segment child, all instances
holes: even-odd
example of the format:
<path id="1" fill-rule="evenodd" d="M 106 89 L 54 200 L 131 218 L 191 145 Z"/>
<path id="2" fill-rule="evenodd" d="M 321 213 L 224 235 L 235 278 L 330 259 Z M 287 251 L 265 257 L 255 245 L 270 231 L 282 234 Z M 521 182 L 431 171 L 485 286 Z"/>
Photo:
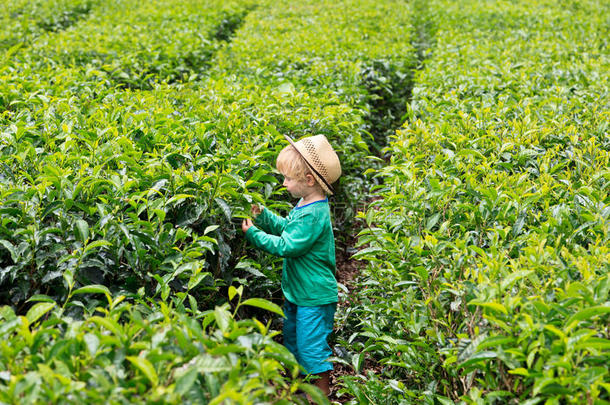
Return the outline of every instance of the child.
<path id="1" fill-rule="evenodd" d="M 337 155 L 323 134 L 302 139 L 295 143 L 290 137 L 284 136 L 291 143 L 281 151 L 277 158 L 276 166 L 285 179 L 283 184 L 291 195 L 300 200 L 285 219 L 264 208 L 252 206 L 252 213 L 255 218 L 254 225 L 250 219 L 243 220 L 242 228 L 248 241 L 259 249 L 284 258 L 282 277 L 282 289 L 285 299 L 284 309 L 285 317 L 283 331 L 285 345 L 309 374 L 317 375 L 316 385 L 328 396 L 330 392 L 329 375 L 334 366 L 326 360 L 333 354 L 326 340 L 333 328 L 335 310 L 338 299 L 335 275 L 335 248 L 328 200 L 325 195 L 334 194 L 330 184 L 337 180 L 341 174 L 341 166 Z"/>

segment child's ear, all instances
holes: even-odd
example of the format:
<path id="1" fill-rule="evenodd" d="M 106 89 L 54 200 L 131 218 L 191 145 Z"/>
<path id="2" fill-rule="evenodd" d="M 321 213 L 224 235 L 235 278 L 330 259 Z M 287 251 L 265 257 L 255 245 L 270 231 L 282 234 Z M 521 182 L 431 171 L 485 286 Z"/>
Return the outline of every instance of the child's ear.
<path id="1" fill-rule="evenodd" d="M 313 187 L 316 183 L 316 181 L 312 174 L 307 174 L 306 177 L 307 181 L 307 185 L 310 187 Z"/>

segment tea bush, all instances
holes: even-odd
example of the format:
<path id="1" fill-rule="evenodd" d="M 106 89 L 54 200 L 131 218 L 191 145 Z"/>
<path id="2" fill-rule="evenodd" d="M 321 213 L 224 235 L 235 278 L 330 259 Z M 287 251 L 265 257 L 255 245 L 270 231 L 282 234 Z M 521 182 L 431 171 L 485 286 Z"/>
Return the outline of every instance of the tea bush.
<path id="1" fill-rule="evenodd" d="M 126 91 L 87 59 L 66 61 L 65 55 L 78 53 L 92 42 L 126 69 L 132 61 L 142 57 L 143 65 L 160 65 L 157 52 L 134 54 L 142 45 L 137 22 L 158 26 L 160 37 L 170 38 L 176 22 L 203 3 L 189 2 L 161 16 L 152 6 L 120 2 L 101 6 L 87 19 L 68 31 L 46 36 L 19 54 L 19 58 L 4 65 L 8 83 L 2 93 L 6 101 L 3 160 L 9 171 L 5 173 L 4 198 L 3 266 L 2 279 L 12 284 L 5 297 L 20 306 L 30 295 L 44 293 L 60 299 L 71 287 L 95 283 L 126 287 L 133 292 L 142 285 L 166 297 L 172 288 L 178 292 L 197 279 L 201 300 L 215 297 L 208 292 L 231 282 L 236 265 L 269 289 L 265 276 L 277 273 L 268 263 L 238 262 L 245 245 L 238 232 L 239 218 L 251 202 L 265 202 L 275 194 L 272 164 L 283 141 L 280 134 L 324 133 L 335 142 L 343 160 L 347 189 L 340 195 L 348 202 L 339 224 L 348 221 L 354 210 L 349 205 L 362 183 L 360 165 L 365 158 L 367 147 L 361 136 L 368 106 L 345 95 L 357 91 L 364 94 L 365 84 L 355 81 L 329 89 L 321 86 L 261 81 L 234 75 L 236 62 L 228 65 L 229 56 L 243 62 L 238 51 L 254 47 L 242 37 L 250 38 L 251 25 L 259 19 L 247 20 L 229 49 L 221 49 L 214 69 L 199 81 L 180 83 L 167 80 L 148 91 Z M 188 18 L 213 41 L 211 26 L 222 26 L 228 8 L 240 8 L 245 2 L 202 10 L 199 17 Z M 200 48 L 199 37 L 190 37 L 183 49 Z M 131 35 L 108 35 L 118 28 L 130 30 Z M 324 49 L 311 46 L 310 52 L 325 57 Z M 284 6 L 277 4 L 264 8 L 275 13 Z M 360 50 L 351 55 L 355 67 Z M 277 275 L 271 277 L 277 290 Z M 119 13 L 126 14 L 123 20 L 116 18 Z M 337 79 L 346 74 L 335 72 Z M 196 25 L 205 19 L 207 25 Z"/>
<path id="2" fill-rule="evenodd" d="M 159 82 L 193 80 L 206 70 L 210 59 L 223 42 L 215 37 L 223 30 L 234 26 L 225 24 L 228 17 L 244 15 L 254 3 L 245 1 L 219 2 L 200 0 L 181 2 L 179 6 L 170 1 L 158 1 L 151 3 L 141 3 L 126 0 L 105 2 L 92 10 L 86 18 L 70 29 L 58 32 L 50 32 L 40 36 L 29 46 L 22 49 L 14 49 L 6 55 L 0 66 L 1 86 L 0 108 L 11 113 L 22 108 L 30 108 L 40 103 L 39 97 L 60 97 L 73 98 L 72 103 L 82 99 L 97 104 L 106 94 L 114 93 L 116 86 L 150 90 L 154 84 Z"/>
<path id="3" fill-rule="evenodd" d="M 139 295 L 132 303 L 125 295 L 112 296 L 104 286 L 89 286 L 72 292 L 71 297 L 60 308 L 59 303 L 46 300 L 35 305 L 23 316 L 17 316 L 10 307 L 0 307 L 2 321 L 0 351 L 1 381 L 0 400 L 4 403 L 26 402 L 30 403 L 49 402 L 53 403 L 94 402 L 117 403 L 181 403 L 185 400 L 192 403 L 246 403 L 263 400 L 280 404 L 302 403 L 303 399 L 295 394 L 298 388 L 308 392 L 320 403 L 326 402 L 313 387 L 295 380 L 300 368 L 291 353 L 272 339 L 277 332 L 255 319 L 238 319 L 237 314 L 242 306 L 255 305 L 281 314 L 280 308 L 262 300 L 241 300 L 242 289 L 231 289 L 228 294 L 236 301 L 234 308 L 229 303 L 202 312 L 195 303 L 187 310 L 177 297 L 171 302 L 149 300 Z M 85 316 L 78 319 L 66 315 L 66 309 L 76 305 L 85 307 Z M 82 294 L 103 296 L 102 300 L 78 301 Z M 286 381 L 289 376 L 294 382 Z"/>
<path id="4" fill-rule="evenodd" d="M 597 1 L 479 2 L 326 1 L 280 2 L 245 0 L 157 0 L 145 3 L 128 0 L 28 2 L 11 0 L 0 16 L 5 23 L 0 44 L 0 278 L 0 317 L 0 395 L 2 402 L 107 402 L 288 403 L 303 399 L 294 393 L 300 388 L 325 403 L 314 388 L 300 382 L 294 358 L 275 342 L 268 311 L 279 317 L 279 261 L 246 248 L 239 225 L 254 201 L 283 212 L 289 208 L 273 167 L 276 154 L 286 143 L 281 135 L 325 134 L 338 149 L 344 171 L 333 205 L 338 239 L 349 235 L 356 210 L 373 186 L 374 202 L 361 214 L 360 257 L 370 263 L 354 294 L 340 310 L 337 335 L 341 357 L 356 373 L 341 378 L 341 391 L 362 403 L 608 402 L 608 352 L 608 106 L 607 5 Z M 387 135 L 407 119 L 385 149 Z"/>
<path id="5" fill-rule="evenodd" d="M 44 293 L 59 298 L 71 288 L 76 276 L 77 284 L 99 282 L 138 288 L 154 275 L 166 277 L 162 294 L 167 296 L 169 276 L 158 270 L 168 264 L 171 275 L 176 268 L 192 270 L 199 283 L 211 272 L 201 272 L 200 259 L 208 253 L 215 258 L 217 240 L 205 235 L 215 228 L 204 226 L 194 242 L 188 244 L 188 264 L 183 263 L 182 254 L 172 254 L 178 245 L 192 241 L 190 229 L 177 229 L 174 224 L 185 227 L 196 221 L 211 203 L 220 212 L 229 212 L 219 190 L 222 174 L 213 183 L 205 172 L 209 166 L 202 167 L 196 177 L 208 191 L 200 194 L 199 205 L 185 204 L 195 196 L 186 195 L 183 183 L 192 191 L 194 184 L 182 163 L 190 157 L 179 155 L 186 146 L 185 134 L 199 130 L 197 117 L 175 119 L 178 91 L 165 87 L 169 93 L 127 93 L 113 87 L 87 65 L 67 68 L 44 66 L 50 61 L 31 49 L 52 49 L 50 44 L 65 44 L 61 38 L 72 35 L 65 31 L 44 37 L 5 66 L 8 91 L 2 92 L 8 108 L 3 115 L 4 124 L 2 152 L 6 180 L 3 184 L 3 256 L 2 281 L 11 279 L 11 287 L 4 292 L 14 304 L 23 303 L 31 294 Z M 214 273 L 226 272 L 228 256 L 221 265 L 219 260 Z M 83 21 L 73 31 L 86 30 L 90 21 Z M 153 102 L 157 114 L 148 111 L 145 102 Z M 163 196 L 170 181 L 169 196 L 155 202 L 157 196 Z M 177 190 L 173 182 L 177 174 L 180 178 Z M 224 13 L 216 13 L 219 24 Z M 26 71 L 32 74 L 26 78 L 21 75 Z"/>
<path id="6" fill-rule="evenodd" d="M 59 31 L 67 28 L 86 16 L 99 2 L 95 0 L 58 0 L 46 1 L 36 0 L 32 1 L 16 0 L 8 0 L 4 3 L 4 7 L 0 12 L 0 23 L 3 28 L 0 34 L 0 53 L 9 52 L 9 58 L 20 46 L 26 46 L 39 36 L 48 31 Z"/>
<path id="7" fill-rule="evenodd" d="M 222 42 L 217 37 L 225 39 L 231 34 L 228 30 L 236 28 L 235 23 L 226 25 L 227 18 L 240 20 L 255 3 L 251 1 L 233 1 L 229 2 L 207 1 L 190 1 L 178 3 L 171 1 L 138 2 L 134 1 L 107 2 L 91 14 L 90 18 L 76 29 L 62 32 L 58 35 L 45 37 L 50 41 L 38 40 L 30 51 L 33 57 L 51 65 L 59 63 L 68 66 L 81 66 L 86 69 L 101 71 L 115 84 L 129 88 L 150 89 L 155 82 L 192 80 L 207 69 L 215 52 Z M 171 7 L 171 13 L 166 12 Z"/>
<path id="8" fill-rule="evenodd" d="M 247 16 L 245 25 L 240 33 L 218 57 L 216 68 L 244 75 L 259 81 L 286 86 L 304 87 L 310 92 L 335 93 L 348 104 L 364 110 L 365 121 L 361 132 L 368 144 L 376 148 L 385 143 L 384 137 L 388 131 L 400 125 L 405 112 L 407 93 L 411 86 L 411 71 L 415 63 L 413 48 L 409 35 L 411 31 L 412 13 L 411 4 L 401 1 L 365 2 L 325 1 L 277 2 L 271 7 L 259 7 Z"/>
<path id="9" fill-rule="evenodd" d="M 251 202 L 263 202 L 275 193 L 272 163 L 278 150 L 284 143 L 277 130 L 298 130 L 314 116 L 331 134 L 342 135 L 355 113 L 321 105 L 304 93 L 287 96 L 252 85 L 228 84 L 210 79 L 204 90 L 174 90 L 165 86 L 150 92 L 121 92 L 105 97 L 103 103 L 91 107 L 86 115 L 67 102 L 54 103 L 53 116 L 46 118 L 50 110 L 42 108 L 32 113 L 22 111 L 4 133 L 3 161 L 11 170 L 3 187 L 3 278 L 12 282 L 11 300 L 16 303 L 35 293 L 47 293 L 53 282 L 65 284 L 61 277 L 67 272 L 80 275 L 80 284 L 97 283 L 126 284 L 134 288 L 150 283 L 155 274 L 173 279 L 177 290 L 193 276 L 203 277 L 202 268 L 213 279 L 229 281 L 244 244 L 235 215 L 242 216 Z M 45 123 L 38 128 L 31 125 L 31 121 Z"/>
<path id="10" fill-rule="evenodd" d="M 316 398 L 318 392 L 296 381 L 299 370 L 290 354 L 271 340 L 275 332 L 254 319 L 237 321 L 238 307 L 229 312 L 225 291 L 231 300 L 239 295 L 239 312 L 252 315 L 245 307 L 280 312 L 272 302 L 244 297 L 231 283 L 248 284 L 247 294 L 272 298 L 279 287 L 278 266 L 271 259 L 242 260 L 246 248 L 238 226 L 253 201 L 282 209 L 288 205 L 280 200 L 273 164 L 278 150 L 286 144 L 280 134 L 324 133 L 335 143 L 344 163 L 346 178 L 354 178 L 368 151 L 361 134 L 367 115 L 366 86 L 358 71 L 359 48 L 351 53 L 354 76 L 343 84 L 286 83 L 245 74 L 230 59 L 239 60 L 239 46 L 246 52 L 254 18 L 246 19 L 230 48 L 225 45 L 254 2 L 157 2 L 150 4 L 119 1 L 98 4 L 89 16 L 63 31 L 43 33 L 4 61 L 0 69 L 2 192 L 0 248 L 2 301 L 13 305 L 3 309 L 2 401 L 56 402 L 61 400 L 126 402 L 133 398 L 154 402 L 191 402 L 299 401 L 293 394 L 299 386 Z M 379 15 L 356 19 L 360 12 L 347 3 L 342 7 L 363 32 Z M 349 75 L 329 68 L 337 61 L 312 44 L 311 53 L 328 60 L 328 75 L 338 79 Z M 276 14 L 287 5 L 261 2 L 259 9 Z M 302 20 L 309 4 L 297 12 Z M 347 48 L 352 40 L 349 36 L 340 45 Z M 202 53 L 192 64 L 192 52 Z"/>
<path id="11" fill-rule="evenodd" d="M 352 232 L 353 218 L 366 193 L 371 177 L 365 174 L 366 169 L 380 165 L 377 159 L 366 155 L 365 151 L 377 149 L 383 143 L 382 136 L 406 111 L 406 92 L 410 87 L 411 69 L 414 65 L 413 49 L 410 39 L 411 9 L 409 4 L 399 1 L 377 2 L 354 2 L 305 1 L 297 3 L 275 2 L 268 7 L 259 6 L 249 13 L 238 33 L 229 44 L 217 54 L 211 75 L 234 74 L 254 82 L 275 85 L 287 95 L 303 91 L 319 99 L 324 106 L 342 111 L 350 111 L 352 122 L 337 122 L 340 137 L 327 130 L 324 123 L 313 117 L 303 127 L 301 134 L 324 133 L 339 150 L 344 174 L 337 185 L 338 191 L 333 199 L 335 232 L 340 239 Z M 289 134 L 292 128 L 284 128 Z"/>
<path id="12" fill-rule="evenodd" d="M 360 216 L 366 225 L 359 238 L 363 248 L 356 256 L 369 262 L 359 299 L 349 310 L 358 317 L 360 332 L 350 337 L 351 346 L 383 365 L 383 376 L 397 381 L 392 402 L 439 401 L 443 403 L 607 403 L 610 399 L 610 376 L 605 366 L 610 358 L 609 314 L 608 183 L 609 144 L 607 27 L 601 2 L 524 2 L 470 2 L 457 4 L 441 1 L 429 5 L 437 10 L 436 45 L 423 70 L 416 75 L 408 122 L 399 130 L 387 150 L 392 156 L 390 164 L 381 171 L 380 197 Z M 371 396 L 378 389 L 373 380 L 368 387 Z"/>
<path id="13" fill-rule="evenodd" d="M 155 82 L 193 80 L 206 70 L 216 50 L 230 36 L 230 32 L 254 4 L 250 1 L 219 2 L 198 0 L 179 3 L 171 1 L 157 1 L 144 3 L 124 0 L 104 3 L 95 8 L 85 20 L 78 24 L 77 28 L 39 37 L 31 46 L 19 54 L 22 64 L 33 64 L 37 69 L 54 68 L 58 66 L 79 67 L 108 81 L 110 85 L 142 89 L 150 89 Z M 235 20 L 230 25 L 226 20 Z M 166 12 L 171 7 L 171 13 Z"/>

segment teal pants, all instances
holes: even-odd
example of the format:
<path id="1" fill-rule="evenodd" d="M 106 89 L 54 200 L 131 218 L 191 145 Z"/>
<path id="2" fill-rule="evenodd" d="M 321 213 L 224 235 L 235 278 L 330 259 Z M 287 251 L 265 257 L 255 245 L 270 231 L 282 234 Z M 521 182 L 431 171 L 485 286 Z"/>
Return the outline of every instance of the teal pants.
<path id="1" fill-rule="evenodd" d="M 333 329 L 334 319 L 336 308 L 336 303 L 312 307 L 298 306 L 286 300 L 284 304 L 284 312 L 285 316 L 283 329 L 284 345 L 295 357 L 300 365 L 305 369 L 308 374 L 317 374 L 333 369 L 333 364 L 326 360 L 333 355 L 329 346 L 327 340 Z"/>

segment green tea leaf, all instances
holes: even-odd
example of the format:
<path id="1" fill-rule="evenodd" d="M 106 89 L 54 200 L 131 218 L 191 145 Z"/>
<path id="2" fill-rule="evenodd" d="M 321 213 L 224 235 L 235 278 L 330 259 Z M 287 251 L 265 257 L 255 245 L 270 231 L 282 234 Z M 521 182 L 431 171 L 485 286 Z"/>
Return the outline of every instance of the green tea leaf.
<path id="1" fill-rule="evenodd" d="M 89 354 L 93 357 L 95 357 L 95 353 L 96 354 L 99 347 L 100 341 L 97 335 L 90 333 L 86 333 L 83 338 L 86 344 Z"/>
<path id="2" fill-rule="evenodd" d="M 34 295 L 27 300 L 27 302 L 48 302 L 53 303 L 55 302 L 52 298 L 47 295 L 39 294 L 35 294 L 37 295 Z"/>
<path id="3" fill-rule="evenodd" d="M 566 337 L 566 334 L 562 331 L 553 325 L 545 325 L 544 328 L 545 329 L 550 331 L 559 337 L 563 339 L 567 338 Z"/>
<path id="4" fill-rule="evenodd" d="M 19 317 L 0 323 L 0 337 L 4 337 L 5 335 L 14 331 L 17 327 L 21 326 L 23 321 L 21 317 Z"/>
<path id="5" fill-rule="evenodd" d="M 207 227 L 206 228 L 204 231 L 204 235 L 208 235 L 207 234 L 214 231 L 219 228 L 219 225 L 211 225 Z"/>
<path id="6" fill-rule="evenodd" d="M 202 282 L 206 277 L 210 277 L 211 275 L 210 273 L 206 272 L 201 272 L 194 275 L 189 278 L 188 287 L 189 291 L 190 290 L 194 288 Z"/>
<path id="7" fill-rule="evenodd" d="M 75 221 L 74 228 L 74 235 L 76 239 L 77 240 L 83 243 L 87 242 L 86 241 L 89 237 L 89 227 L 87 222 L 81 219 L 79 219 Z"/>
<path id="8" fill-rule="evenodd" d="M 221 307 L 216 307 L 214 311 L 216 322 L 218 326 L 223 333 L 227 331 L 229 327 L 231 320 L 231 315 L 225 308 Z"/>
<path id="9" fill-rule="evenodd" d="M 610 313 L 610 306 L 605 305 L 603 306 L 596 306 L 584 309 L 576 313 L 568 318 L 564 323 L 564 328 L 569 331 L 581 321 L 588 320 L 596 316 Z"/>
<path id="10" fill-rule="evenodd" d="M 277 305 L 271 302 L 264 299 L 258 298 L 250 298 L 240 304 L 245 305 L 257 307 L 277 314 L 284 317 L 283 310 Z"/>
<path id="11" fill-rule="evenodd" d="M 590 337 L 583 341 L 578 343 L 575 347 L 582 350 L 592 349 L 601 350 L 610 350 L 610 339 L 601 338 L 595 337 Z"/>
<path id="12" fill-rule="evenodd" d="M 239 286 L 238 288 L 233 287 L 235 286 L 230 286 L 228 291 L 229 301 L 232 301 L 235 296 L 235 295 L 239 295 L 241 297 L 243 293 L 243 286 Z"/>
<path id="13" fill-rule="evenodd" d="M 85 247 L 84 252 L 85 254 L 94 249 L 111 246 L 113 245 L 109 241 L 103 240 L 97 240 L 95 241 L 90 243 Z"/>
<path id="14" fill-rule="evenodd" d="M 481 307 L 490 309 L 496 312 L 500 312 L 507 315 L 508 314 L 507 310 L 505 306 L 499 303 L 491 302 L 480 302 L 472 301 L 468 303 L 470 304 L 468 305 L 476 305 Z"/>
<path id="15" fill-rule="evenodd" d="M 92 316 L 94 317 L 89 318 L 89 321 L 103 327 L 114 334 L 117 337 L 123 340 L 123 333 L 121 330 L 121 328 L 117 322 L 109 318 L 96 316 Z"/>
<path id="16" fill-rule="evenodd" d="M 471 356 L 466 360 L 464 362 L 460 363 L 460 366 L 466 368 L 475 364 L 476 363 L 483 362 L 483 361 L 495 358 L 498 356 L 496 352 L 488 351 L 481 351 L 483 352 L 478 352 Z"/>
<path id="17" fill-rule="evenodd" d="M 169 199 L 167 202 L 168 205 L 174 205 L 177 203 L 190 198 L 195 198 L 195 196 L 190 194 L 177 194 Z"/>
<path id="18" fill-rule="evenodd" d="M 19 254 L 16 249 L 9 241 L 2 239 L 0 239 L 0 245 L 5 247 L 9 252 L 12 259 L 14 263 L 17 263 L 19 259 Z"/>
<path id="19" fill-rule="evenodd" d="M 509 374 L 525 376 L 526 377 L 528 377 L 530 374 L 528 370 L 524 368 L 515 368 L 517 369 L 508 370 L 508 372 Z"/>
<path id="20" fill-rule="evenodd" d="M 299 387 L 306 393 L 311 397 L 312 401 L 316 404 L 325 405 L 329 405 L 330 402 L 326 395 L 318 388 L 312 385 L 308 384 L 301 384 Z"/>
<path id="21" fill-rule="evenodd" d="M 42 302 L 34 305 L 26 314 L 26 318 L 30 324 L 32 324 L 56 306 L 55 302 Z"/>
<path id="22" fill-rule="evenodd" d="M 146 377 L 154 388 L 158 385 L 158 376 L 156 371 L 154 367 L 149 360 L 143 357 L 127 356 L 126 359 L 128 360 L 142 372 Z"/>
<path id="23" fill-rule="evenodd" d="M 533 270 L 520 270 L 522 271 L 517 271 L 509 274 L 502 280 L 500 285 L 502 290 L 505 290 L 512 287 L 515 282 L 522 279 L 527 277 L 528 276 L 533 273 Z"/>
<path id="24" fill-rule="evenodd" d="M 216 347 L 209 349 L 208 348 L 208 353 L 212 355 L 223 355 L 231 353 L 241 353 L 246 351 L 245 347 L 233 344 L 227 344 L 225 345 L 220 345 Z"/>
<path id="25" fill-rule="evenodd" d="M 102 285 L 87 285 L 89 286 L 85 286 L 73 291 L 72 294 L 96 293 L 101 293 L 106 295 L 109 296 L 111 295 L 109 290 L 106 286 Z"/>
<path id="26" fill-rule="evenodd" d="M 187 393 L 191 388 L 197 379 L 198 375 L 198 370 L 195 368 L 190 368 L 187 372 L 183 374 L 177 379 L 175 387 L 175 392 L 179 395 L 183 395 Z"/>
<path id="27" fill-rule="evenodd" d="M 439 213 L 437 213 L 428 218 L 428 219 L 426 223 L 426 230 L 431 230 L 438 222 L 441 216 L 441 214 Z"/>

